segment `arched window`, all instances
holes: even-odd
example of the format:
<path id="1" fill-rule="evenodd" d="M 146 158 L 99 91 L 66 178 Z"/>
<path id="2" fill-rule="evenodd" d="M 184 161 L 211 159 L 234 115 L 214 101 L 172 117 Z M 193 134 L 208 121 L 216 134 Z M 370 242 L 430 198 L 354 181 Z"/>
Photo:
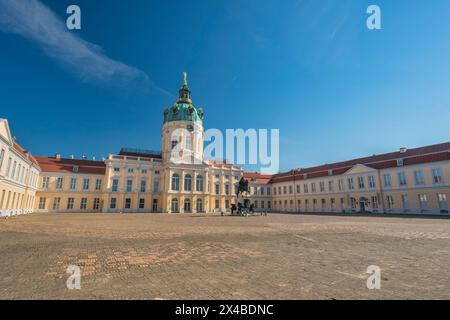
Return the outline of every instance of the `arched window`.
<path id="1" fill-rule="evenodd" d="M 202 199 L 197 199 L 196 202 L 196 208 L 197 212 L 202 212 L 203 210 L 203 204 Z"/>
<path id="2" fill-rule="evenodd" d="M 190 174 L 186 174 L 184 180 L 184 190 L 187 191 L 191 191 L 192 189 L 192 178 Z"/>
<path id="3" fill-rule="evenodd" d="M 184 212 L 191 212 L 191 204 L 190 199 L 185 199 L 184 202 Z"/>
<path id="4" fill-rule="evenodd" d="M 171 212 L 175 212 L 173 213 L 179 212 L 179 210 L 178 199 L 174 198 L 173 200 L 172 198 L 171 205 Z"/>
<path id="5" fill-rule="evenodd" d="M 178 191 L 179 189 L 179 175 L 176 173 L 175 172 L 172 176 L 172 190 Z"/>
<path id="6" fill-rule="evenodd" d="M 196 191 L 203 192 L 203 177 L 202 175 L 198 175 L 196 178 Z"/>

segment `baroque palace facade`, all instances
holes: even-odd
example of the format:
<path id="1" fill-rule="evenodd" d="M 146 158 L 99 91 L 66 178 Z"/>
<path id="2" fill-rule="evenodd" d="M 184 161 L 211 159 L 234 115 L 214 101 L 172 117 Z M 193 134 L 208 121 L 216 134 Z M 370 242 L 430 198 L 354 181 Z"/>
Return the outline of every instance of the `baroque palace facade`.
<path id="1" fill-rule="evenodd" d="M 242 176 L 250 181 L 250 193 L 248 197 L 258 211 L 289 212 L 303 213 L 312 212 L 325 212 L 348 213 L 356 212 L 393 213 L 448 214 L 450 189 L 450 142 L 413 149 L 402 148 L 394 152 L 309 168 L 297 169 L 273 175 L 244 172 L 242 168 L 223 161 L 206 160 L 203 156 L 204 133 L 203 124 L 203 111 L 193 106 L 185 74 L 183 86 L 179 89 L 179 97 L 172 107 L 165 109 L 162 130 L 161 152 L 125 148 L 101 161 L 83 159 L 63 158 L 58 154 L 52 157 L 33 156 L 18 144 L 12 136 L 7 121 L 0 119 L 0 216 L 9 216 L 37 211 L 50 212 L 195 212 L 229 211 L 232 204 L 236 203 L 236 185 Z"/>

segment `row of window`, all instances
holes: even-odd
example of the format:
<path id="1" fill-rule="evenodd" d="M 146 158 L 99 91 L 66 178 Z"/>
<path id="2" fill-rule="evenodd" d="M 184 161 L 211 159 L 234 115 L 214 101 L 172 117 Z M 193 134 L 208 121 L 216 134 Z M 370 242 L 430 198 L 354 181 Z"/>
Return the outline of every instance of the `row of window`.
<path id="1" fill-rule="evenodd" d="M 19 162 L 11 157 L 9 157 L 5 176 L 20 183 L 25 184 L 27 177 L 29 173 L 29 169 L 26 165 Z M 30 185 L 35 187 L 37 182 L 37 175 L 35 172 L 31 171 L 30 181 Z M 2 170 L 5 153 L 5 149 L 0 149 L 0 171 Z"/>
<path id="2" fill-rule="evenodd" d="M 114 192 L 118 192 L 119 190 L 119 179 L 115 178 L 112 181 L 111 187 L 111 191 Z M 131 179 L 127 179 L 129 180 L 126 180 L 125 192 L 133 192 L 133 180 Z M 140 183 L 139 188 L 139 192 L 143 192 L 141 193 L 147 192 L 147 180 L 141 180 Z M 154 180 L 153 183 L 153 192 L 158 194 L 159 190 L 159 180 Z"/>
<path id="3" fill-rule="evenodd" d="M 129 167 L 127 168 L 127 172 L 131 174 L 135 172 L 135 168 Z M 144 168 L 140 169 L 140 171 L 141 174 L 146 174 L 148 173 L 148 169 L 147 168 Z M 120 167 L 114 167 L 113 170 L 115 172 L 120 172 Z M 160 171 L 158 170 L 154 170 L 154 174 L 157 175 L 161 174 L 160 173 Z"/>
<path id="4" fill-rule="evenodd" d="M 130 198 L 126 198 L 124 204 L 124 209 L 129 209 L 133 208 L 132 203 L 132 199 Z M 112 209 L 117 209 L 117 198 L 112 197 L 110 200 L 109 208 Z M 152 204 L 152 211 L 157 213 L 158 209 L 158 199 L 153 199 Z M 138 201 L 138 208 L 141 209 L 145 209 L 145 203 L 146 203 L 144 198 L 140 198 Z"/>
<path id="5" fill-rule="evenodd" d="M 10 191 L 3 190 L 1 191 L 0 206 L 0 210 L 9 209 L 18 209 L 22 208 L 29 209 L 33 208 L 34 198 L 34 196 L 28 195 L 25 199 L 25 195 L 21 193 L 18 193 Z"/>
<path id="6" fill-rule="evenodd" d="M 58 190 L 62 190 L 64 187 L 64 178 L 62 177 L 57 177 L 56 179 L 55 188 Z M 77 185 L 78 179 L 76 178 L 70 178 L 69 184 L 68 186 L 70 190 L 75 190 L 77 189 Z M 42 189 L 49 189 L 50 177 L 43 177 L 42 179 L 42 183 L 41 185 Z M 89 190 L 90 188 L 90 179 L 88 178 L 83 178 L 82 183 L 82 190 Z M 98 191 L 102 189 L 102 179 L 96 179 L 95 182 L 95 190 Z"/>
<path id="7" fill-rule="evenodd" d="M 377 196 L 373 196 L 369 199 L 359 200 L 353 197 L 350 198 L 350 207 L 355 210 L 358 209 L 364 210 L 370 207 L 375 210 L 379 208 L 379 200 Z M 442 211 L 448 212 L 448 206 L 447 195 L 443 193 L 436 194 L 439 209 Z M 294 201 L 292 200 L 279 200 L 274 202 L 274 209 L 293 209 Z M 426 194 L 417 194 L 420 210 L 429 210 L 428 202 L 428 198 Z M 386 205 L 388 210 L 392 210 L 396 208 L 395 206 L 394 197 L 391 195 L 386 195 Z M 298 199 L 297 202 L 297 208 L 299 209 L 304 208 L 305 212 L 310 209 L 309 205 L 310 203 L 309 199 L 303 200 L 303 208 L 302 205 L 302 200 Z M 409 202 L 407 194 L 401 195 L 402 208 L 405 212 L 410 209 Z M 320 199 L 321 207 L 324 211 L 327 207 L 327 199 Z M 335 210 L 336 201 L 333 197 L 330 200 L 330 209 Z M 318 199 L 312 199 L 312 209 L 313 211 L 317 209 Z M 340 198 L 340 210 L 344 209 L 344 198 Z M 256 207 L 258 206 L 258 202 L 254 201 Z M 264 208 L 264 202 L 262 202 L 262 208 Z"/>
<path id="8" fill-rule="evenodd" d="M 441 168 L 431 168 L 432 183 L 439 184 L 443 183 L 443 177 Z M 414 181 L 415 185 L 425 185 L 425 180 L 424 175 L 422 170 L 414 170 L 413 173 Z M 398 182 L 398 186 L 408 186 L 408 181 L 406 172 L 397 172 Z M 384 174 L 383 179 L 384 187 L 392 187 L 391 178 L 391 174 Z"/>
<path id="9" fill-rule="evenodd" d="M 364 189 L 367 187 L 371 189 L 376 188 L 376 181 L 375 176 L 371 175 L 366 177 L 362 176 L 357 177 L 356 180 L 352 177 L 347 178 L 347 190 Z M 441 168 L 432 168 L 431 171 L 433 184 L 438 184 L 443 183 L 443 177 Z M 329 180 L 326 186 L 325 181 L 319 181 L 319 192 L 325 192 L 327 187 L 328 192 L 334 192 L 334 180 Z M 422 170 L 415 170 L 413 173 L 415 185 L 425 185 L 425 178 Z M 273 190 L 274 195 L 279 194 L 293 194 L 293 185 L 288 186 L 278 187 L 274 187 Z M 317 186 L 315 182 L 311 182 L 310 184 L 304 183 L 303 186 L 303 193 L 307 194 L 311 189 L 311 193 L 317 193 Z M 406 172 L 397 172 L 398 182 L 398 186 L 407 186 L 408 184 Z M 383 174 L 383 181 L 384 187 L 388 188 L 392 187 L 392 183 L 391 174 Z M 338 179 L 338 191 L 344 191 L 344 179 Z M 301 186 L 296 184 L 296 191 L 299 195 L 301 192 Z"/>
<path id="10" fill-rule="evenodd" d="M 66 209 L 68 210 L 72 210 L 77 208 L 77 207 L 82 210 L 87 210 L 88 208 L 88 199 L 84 197 L 80 199 L 79 206 L 76 206 L 75 202 L 75 198 L 71 197 L 69 197 L 68 199 L 67 197 Z M 54 197 L 53 200 L 52 209 L 55 210 L 60 210 L 61 208 L 61 197 Z M 45 197 L 40 197 L 38 207 L 40 210 L 46 209 L 47 205 L 47 198 Z M 91 209 L 95 210 L 99 210 L 101 207 L 101 202 L 100 198 L 94 198 Z"/>

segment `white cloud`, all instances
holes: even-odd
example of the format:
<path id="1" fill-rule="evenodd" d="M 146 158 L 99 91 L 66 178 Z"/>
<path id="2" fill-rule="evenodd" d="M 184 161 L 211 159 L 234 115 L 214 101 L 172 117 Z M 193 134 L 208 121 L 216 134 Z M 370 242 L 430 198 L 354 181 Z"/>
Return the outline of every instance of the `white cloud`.
<path id="1" fill-rule="evenodd" d="M 122 85 L 130 82 L 167 94 L 165 90 L 158 87 L 153 82 L 143 71 L 110 58 L 103 53 L 101 47 L 83 40 L 72 31 L 67 30 L 65 23 L 58 18 L 49 8 L 37 0 L 0 0 L 0 30 L 10 33 L 15 33 L 33 41 L 40 46 L 47 55 L 57 61 L 69 70 L 79 76 L 82 81 L 87 82 L 110 85 Z"/>

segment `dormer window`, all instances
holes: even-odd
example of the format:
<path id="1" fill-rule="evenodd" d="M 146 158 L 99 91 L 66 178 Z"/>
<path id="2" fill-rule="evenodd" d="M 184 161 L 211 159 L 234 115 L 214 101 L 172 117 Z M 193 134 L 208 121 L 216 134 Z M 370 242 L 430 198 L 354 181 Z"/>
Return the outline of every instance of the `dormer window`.
<path id="1" fill-rule="evenodd" d="M 397 166 L 403 166 L 403 159 L 398 159 L 396 160 L 397 162 Z"/>
<path id="2" fill-rule="evenodd" d="M 331 176 L 333 175 L 333 170 L 331 169 L 329 170 L 328 171 L 328 175 Z"/>
<path id="3" fill-rule="evenodd" d="M 75 166 L 77 165 L 73 166 L 73 172 L 78 172 L 79 170 L 79 166 Z"/>
<path id="4" fill-rule="evenodd" d="M 307 174 L 305 172 L 303 175 L 303 179 L 307 179 Z"/>

